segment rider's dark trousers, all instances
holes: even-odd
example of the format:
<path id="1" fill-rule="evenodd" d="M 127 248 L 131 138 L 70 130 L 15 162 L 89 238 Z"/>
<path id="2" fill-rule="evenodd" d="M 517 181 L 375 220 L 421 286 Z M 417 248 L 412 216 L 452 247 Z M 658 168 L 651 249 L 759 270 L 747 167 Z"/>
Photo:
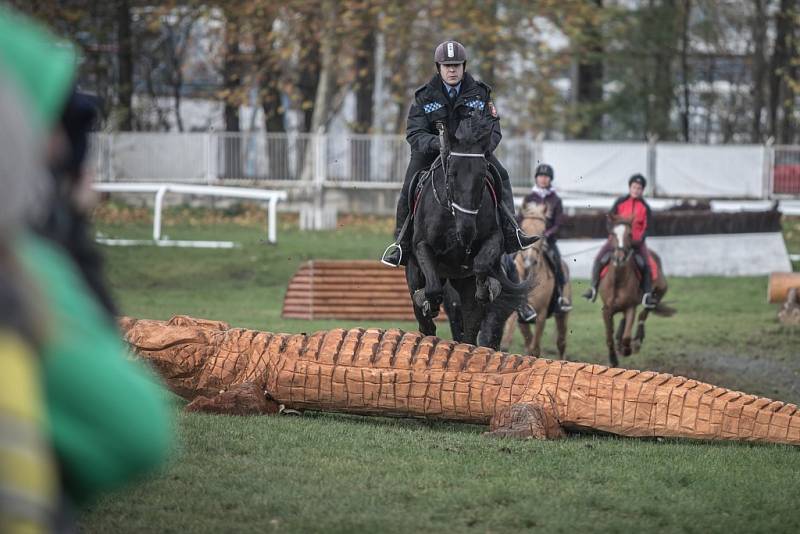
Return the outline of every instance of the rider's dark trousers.
<path id="1" fill-rule="evenodd" d="M 395 238 L 409 214 L 410 210 L 409 199 L 409 187 L 414 176 L 421 170 L 426 169 L 431 165 L 439 154 L 433 154 L 417 152 L 412 152 L 410 161 L 405 176 L 404 181 L 398 201 L 396 213 L 396 217 Z"/>
<path id="2" fill-rule="evenodd" d="M 410 211 L 409 200 L 409 187 L 414 176 L 421 170 L 426 169 L 431 165 L 439 154 L 412 152 L 410 161 L 405 176 L 404 181 L 398 201 L 396 213 L 396 217 L 395 238 L 400 229 L 408 216 Z M 498 171 L 501 177 L 502 185 L 502 200 L 513 214 L 514 210 L 513 194 L 508 173 L 492 153 L 487 159 Z"/>

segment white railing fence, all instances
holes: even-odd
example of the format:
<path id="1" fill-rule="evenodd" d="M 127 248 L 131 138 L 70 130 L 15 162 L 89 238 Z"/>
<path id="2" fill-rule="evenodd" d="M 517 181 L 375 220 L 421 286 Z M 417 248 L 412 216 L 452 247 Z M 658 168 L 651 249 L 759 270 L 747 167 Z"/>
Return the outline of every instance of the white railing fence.
<path id="1" fill-rule="evenodd" d="M 331 135 L 260 133 L 127 133 L 99 134 L 95 137 L 94 160 L 98 182 L 163 181 L 189 183 L 278 186 L 285 188 L 318 186 L 350 188 L 397 188 L 402 183 L 410 153 L 405 137 L 397 135 Z M 540 141 L 527 137 L 503 138 L 496 155 L 507 169 L 515 187 L 530 187 L 536 164 L 544 161 L 554 166 L 556 174 L 555 184 L 561 191 L 588 194 L 606 194 L 625 190 L 628 176 L 639 171 L 648 176 L 651 192 L 659 196 L 758 198 L 800 194 L 800 147 L 763 145 L 690 145 L 674 143 L 553 141 Z"/>

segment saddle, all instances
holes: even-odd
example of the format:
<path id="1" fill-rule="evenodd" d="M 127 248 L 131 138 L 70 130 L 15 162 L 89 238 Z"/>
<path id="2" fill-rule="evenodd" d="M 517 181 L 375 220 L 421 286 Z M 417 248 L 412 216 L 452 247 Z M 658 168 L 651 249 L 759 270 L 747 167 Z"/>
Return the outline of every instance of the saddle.
<path id="1" fill-rule="evenodd" d="M 648 258 L 652 282 L 655 283 L 658 279 L 660 274 L 658 265 L 651 254 Z M 638 278 L 641 280 L 644 265 L 642 264 L 643 258 L 638 254 L 634 254 L 635 262 L 637 268 L 635 272 Z M 606 274 L 609 268 L 608 263 L 602 269 L 600 273 L 601 280 Z M 604 257 L 601 259 L 604 263 L 609 260 Z"/>

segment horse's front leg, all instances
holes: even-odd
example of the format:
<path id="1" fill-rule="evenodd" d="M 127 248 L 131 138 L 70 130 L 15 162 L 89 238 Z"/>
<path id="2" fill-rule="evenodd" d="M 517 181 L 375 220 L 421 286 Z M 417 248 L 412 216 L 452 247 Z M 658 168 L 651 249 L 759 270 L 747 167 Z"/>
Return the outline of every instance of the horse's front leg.
<path id="1" fill-rule="evenodd" d="M 602 310 L 603 317 L 605 328 L 606 337 L 610 366 L 613 367 L 618 367 L 618 360 L 615 347 L 613 323 L 613 313 L 610 307 L 604 306 Z"/>
<path id="2" fill-rule="evenodd" d="M 621 344 L 621 351 L 624 356 L 629 356 L 632 354 L 631 339 L 631 335 L 635 317 L 636 308 L 633 306 L 626 309 L 624 313 L 625 321 L 625 327 L 622 335 Z"/>
<path id="3" fill-rule="evenodd" d="M 419 326 L 420 332 L 425 335 L 436 336 L 436 327 L 432 317 L 425 314 L 424 310 L 415 302 L 414 297 L 415 293 L 425 287 L 425 280 L 415 256 L 411 255 L 408 260 L 407 266 L 405 270 L 408 288 L 412 298 L 413 310 Z"/>
<path id="4" fill-rule="evenodd" d="M 474 293 L 471 289 L 472 283 L 472 278 L 465 278 L 463 279 L 451 280 L 451 283 L 461 296 L 461 299 L 463 335 L 462 342 L 475 345 L 477 344 L 478 335 L 484 315 L 483 315 L 481 306 L 475 299 Z"/>
<path id="5" fill-rule="evenodd" d="M 412 296 L 416 305 L 420 306 L 426 314 L 432 318 L 438 316 L 440 306 L 443 300 L 443 289 L 442 282 L 437 273 L 437 264 L 433 250 L 428 243 L 424 241 L 416 243 L 414 251 L 420 268 L 424 277 L 424 299 L 420 298 L 420 292 Z"/>

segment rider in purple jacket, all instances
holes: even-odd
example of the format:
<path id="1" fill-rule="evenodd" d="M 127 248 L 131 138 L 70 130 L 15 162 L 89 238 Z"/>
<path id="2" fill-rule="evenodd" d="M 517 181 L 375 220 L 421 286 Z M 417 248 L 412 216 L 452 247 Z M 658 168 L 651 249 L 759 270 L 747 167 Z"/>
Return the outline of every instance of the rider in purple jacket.
<path id="1" fill-rule="evenodd" d="M 561 264 L 561 256 L 557 244 L 558 231 L 564 219 L 562 201 L 551 185 L 554 175 L 554 170 L 552 166 L 543 163 L 538 166 L 535 172 L 535 183 L 531 191 L 525 198 L 523 204 L 543 204 L 547 206 L 546 215 L 547 213 L 546 229 L 543 236 L 547 241 L 546 253 L 553 268 L 556 281 L 556 290 L 558 294 L 556 312 L 566 312 L 572 309 L 571 303 L 564 295 L 563 289 L 566 283 L 566 277 Z"/>

